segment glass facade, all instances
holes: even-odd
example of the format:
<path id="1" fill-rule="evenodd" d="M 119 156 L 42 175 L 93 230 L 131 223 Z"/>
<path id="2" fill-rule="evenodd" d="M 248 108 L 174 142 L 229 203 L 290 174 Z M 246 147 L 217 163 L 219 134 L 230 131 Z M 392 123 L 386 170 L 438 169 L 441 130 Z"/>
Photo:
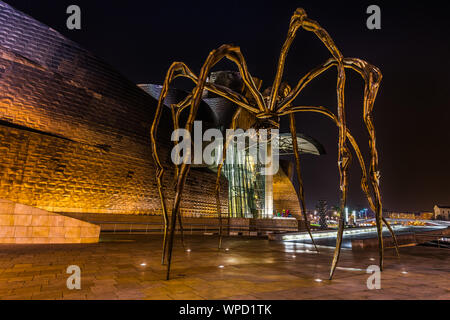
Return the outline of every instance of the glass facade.
<path id="1" fill-rule="evenodd" d="M 240 149 L 235 142 L 227 151 L 233 153 L 233 158 L 240 161 L 231 161 L 231 164 L 226 161 L 223 168 L 223 173 L 228 180 L 229 188 L 229 212 L 231 217 L 252 218 L 261 218 L 264 216 L 265 208 L 265 176 L 261 174 L 261 165 L 249 154 L 248 149 Z"/>
<path id="2" fill-rule="evenodd" d="M 273 187 L 273 176 L 264 174 L 264 169 L 266 166 L 256 159 L 267 152 L 267 150 L 260 150 L 261 146 L 257 143 L 252 143 L 253 149 L 248 145 L 245 146 L 236 141 L 232 141 L 228 147 L 226 160 L 221 173 L 228 179 L 228 194 L 229 200 L 228 205 L 230 217 L 237 218 L 271 218 L 273 215 L 273 197 L 272 193 Z"/>
<path id="3" fill-rule="evenodd" d="M 261 141 L 251 134 L 242 133 L 237 135 L 238 139 L 230 141 L 226 156 L 226 160 L 222 169 L 222 174 L 228 179 L 228 206 L 229 216 L 233 218 L 273 218 L 275 213 L 274 196 L 274 176 L 278 171 L 278 166 L 274 169 L 273 174 L 267 174 L 269 166 L 266 163 L 274 163 L 276 155 L 277 161 L 279 156 L 291 154 L 292 144 L 291 134 L 285 134 L 273 136 L 269 143 L 258 143 L 254 141 Z M 319 154 L 319 151 L 313 144 L 306 140 L 298 137 L 298 144 L 302 153 Z M 280 195 L 278 193 L 278 209 L 280 213 L 284 207 L 279 202 Z M 217 172 L 217 165 L 212 165 L 210 169 Z M 221 140 L 219 150 L 222 155 L 221 149 L 223 145 Z M 243 136 L 245 140 L 240 140 Z"/>

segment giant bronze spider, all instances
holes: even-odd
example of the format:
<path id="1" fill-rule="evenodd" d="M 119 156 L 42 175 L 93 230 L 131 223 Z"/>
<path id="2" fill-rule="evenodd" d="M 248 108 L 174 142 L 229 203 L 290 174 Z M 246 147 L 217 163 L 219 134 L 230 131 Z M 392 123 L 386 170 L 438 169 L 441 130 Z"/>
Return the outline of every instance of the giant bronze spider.
<path id="1" fill-rule="evenodd" d="M 273 85 L 263 92 L 259 92 L 260 82 L 251 76 L 239 47 L 232 45 L 223 45 L 211 51 L 197 76 L 182 62 L 174 62 L 168 70 L 159 99 L 151 130 L 152 153 L 157 170 L 157 182 L 165 223 L 163 250 L 163 264 L 167 253 L 167 279 L 169 279 L 175 229 L 185 182 L 191 165 L 184 163 L 176 167 L 176 184 L 171 219 L 170 234 L 167 238 L 168 216 L 162 181 L 164 170 L 159 158 L 156 142 L 157 131 L 165 99 L 172 81 L 180 76 L 193 80 L 195 87 L 185 99 L 177 104 L 171 106 L 174 128 L 178 130 L 180 114 L 184 109 L 189 108 L 189 115 L 184 128 L 191 133 L 204 90 L 214 93 L 234 103 L 238 107 L 233 116 L 230 129 L 235 129 L 242 110 L 252 114 L 257 120 L 255 128 L 275 128 L 279 126 L 281 116 L 289 115 L 296 169 L 299 186 L 298 194 L 301 211 L 306 223 L 308 234 L 312 237 L 306 213 L 299 153 L 296 136 L 296 127 L 295 112 L 312 112 L 324 115 L 333 121 L 338 126 L 338 167 L 340 179 L 340 216 L 335 249 L 329 278 L 332 279 L 339 257 L 342 243 L 344 227 L 344 217 L 343 212 L 346 205 L 348 186 L 348 171 L 352 156 L 349 146 L 350 144 L 357 157 L 362 172 L 361 187 L 375 216 L 379 246 L 379 266 L 382 271 L 384 252 L 382 234 L 383 223 L 387 226 L 394 240 L 398 255 L 397 241 L 392 229 L 382 215 L 382 205 L 379 184 L 378 156 L 376 146 L 375 130 L 372 119 L 372 110 L 382 77 L 380 70 L 367 62 L 357 58 L 344 58 L 327 32 L 315 21 L 308 18 L 304 10 L 300 8 L 295 11 L 291 19 L 287 36 L 282 48 Z M 303 76 L 293 88 L 282 82 L 286 56 L 299 28 L 314 33 L 328 49 L 332 57 Z M 344 104 L 344 90 L 346 78 L 346 69 L 351 69 L 359 73 L 365 82 L 363 116 L 369 138 L 370 156 L 369 174 L 367 174 L 365 162 L 359 147 L 347 127 Z M 291 104 L 309 82 L 332 67 L 337 67 L 337 116 L 323 106 L 296 106 Z M 225 57 L 236 64 L 243 81 L 245 90 L 241 94 L 223 86 L 213 84 L 207 81 L 211 68 Z M 218 165 L 215 193 L 216 192 L 218 218 L 221 226 L 221 214 L 219 194 L 220 188 L 219 181 L 223 163 Z M 219 229 L 219 250 L 222 237 L 222 227 Z M 228 141 L 225 141 L 223 157 L 227 148 Z"/>

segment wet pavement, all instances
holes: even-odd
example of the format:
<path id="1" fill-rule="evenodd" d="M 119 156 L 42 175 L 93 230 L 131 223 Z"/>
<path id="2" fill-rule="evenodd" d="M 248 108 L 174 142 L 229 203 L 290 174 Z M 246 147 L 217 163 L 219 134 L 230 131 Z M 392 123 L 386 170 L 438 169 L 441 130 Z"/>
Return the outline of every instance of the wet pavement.
<path id="1" fill-rule="evenodd" d="M 161 266 L 161 236 L 127 235 L 102 235 L 102 242 L 94 244 L 54 245 L 0 245 L 0 299 L 284 299 L 450 299 L 450 250 L 417 246 L 401 247 L 399 259 L 393 249 L 386 249 L 385 269 L 381 274 L 381 289 L 368 290 L 367 279 L 372 275 L 365 272 L 370 265 L 377 265 L 377 251 L 353 251 L 343 248 L 339 266 L 332 281 L 328 280 L 333 248 L 320 247 L 320 253 L 315 252 L 311 246 L 292 242 L 270 241 L 258 238 L 229 237 L 224 239 L 223 250 L 217 250 L 217 238 L 212 236 L 187 236 L 185 249 L 178 238 L 175 245 L 171 281 L 165 281 L 165 266 Z M 66 283 L 68 278 L 67 267 L 77 265 L 81 270 L 81 290 L 68 290 Z"/>

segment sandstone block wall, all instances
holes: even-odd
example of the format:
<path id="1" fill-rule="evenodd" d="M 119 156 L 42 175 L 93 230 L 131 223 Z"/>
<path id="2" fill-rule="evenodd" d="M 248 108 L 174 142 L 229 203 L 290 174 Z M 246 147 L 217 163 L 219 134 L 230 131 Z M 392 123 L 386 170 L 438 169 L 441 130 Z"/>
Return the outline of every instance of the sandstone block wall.
<path id="1" fill-rule="evenodd" d="M 0 243 L 5 244 L 58 244 L 81 243 L 95 243 L 99 241 L 100 227 L 80 220 L 60 215 L 36 208 L 16 203 L 6 200 L 0 199 Z"/>

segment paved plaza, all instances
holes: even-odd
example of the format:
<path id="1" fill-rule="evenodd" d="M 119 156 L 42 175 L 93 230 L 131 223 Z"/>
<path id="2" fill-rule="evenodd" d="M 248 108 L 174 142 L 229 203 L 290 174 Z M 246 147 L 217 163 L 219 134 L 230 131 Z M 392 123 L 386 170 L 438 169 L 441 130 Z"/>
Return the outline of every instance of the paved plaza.
<path id="1" fill-rule="evenodd" d="M 400 248 L 401 257 L 397 258 L 392 249 L 386 249 L 385 269 L 382 273 L 381 290 L 368 290 L 366 283 L 369 276 L 366 272 L 367 267 L 377 263 L 377 251 L 359 251 L 343 250 L 339 266 L 332 281 L 327 281 L 333 249 L 321 246 L 319 254 L 300 244 L 277 242 L 263 239 L 235 237 L 225 238 L 223 250 L 217 251 L 217 238 L 210 236 L 189 236 L 186 240 L 186 250 L 182 246 L 179 238 L 176 242 L 172 271 L 172 280 L 165 281 L 165 267 L 161 265 L 161 236 L 126 235 L 118 236 L 102 236 L 102 241 L 97 244 L 53 245 L 0 245 L 0 299 L 249 299 L 450 299 L 450 250 L 415 246 Z M 81 267 L 81 290 L 67 290 L 66 282 L 69 275 L 65 272 L 70 264 Z"/>

